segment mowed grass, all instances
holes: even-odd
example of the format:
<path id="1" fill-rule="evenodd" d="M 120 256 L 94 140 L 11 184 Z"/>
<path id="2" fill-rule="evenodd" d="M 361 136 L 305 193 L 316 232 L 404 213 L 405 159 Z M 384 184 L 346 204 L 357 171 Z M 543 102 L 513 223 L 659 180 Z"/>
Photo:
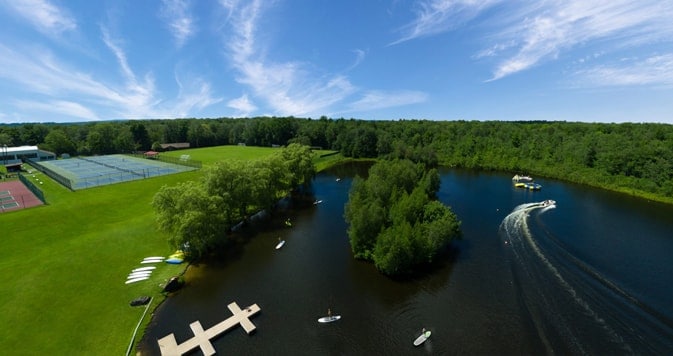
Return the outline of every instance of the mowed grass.
<path id="1" fill-rule="evenodd" d="M 126 277 L 133 268 L 144 267 L 139 263 L 146 256 L 167 256 L 173 252 L 167 242 L 167 237 L 157 231 L 151 200 L 161 186 L 199 179 L 201 170 L 71 192 L 42 174 L 37 174 L 49 205 L 0 214 L 0 233 L 2 244 L 2 257 L 0 261 L 0 275 L 4 276 L 0 304 L 0 324 L 4 327 L 0 337 L 0 348 L 8 354 L 17 355 L 51 354 L 56 355 L 121 355 L 126 353 L 133 332 L 145 307 L 129 307 L 129 301 L 144 294 L 153 297 L 152 308 L 163 299 L 161 292 L 163 285 L 169 278 L 182 272 L 185 265 L 159 264 L 149 280 L 129 285 L 124 284 Z M 233 159 L 257 159 L 273 153 L 273 148 L 224 146 L 212 148 L 175 151 L 170 155 L 188 154 L 208 165 L 218 161 Z M 145 326 L 149 321 L 149 313 L 144 322 Z"/>
<path id="2" fill-rule="evenodd" d="M 162 152 L 161 155 L 179 158 L 183 155 L 189 155 L 191 159 L 201 161 L 205 166 L 225 159 L 230 160 L 249 160 L 267 156 L 279 150 L 279 148 L 244 146 L 236 146 L 222 146 L 203 148 L 198 148 L 166 152 Z M 335 153 L 335 151 L 325 150 L 314 150 L 317 160 L 322 161 L 325 159 L 318 159 L 318 157 L 328 154 Z M 337 157 L 330 156 L 329 160 L 333 160 Z"/>

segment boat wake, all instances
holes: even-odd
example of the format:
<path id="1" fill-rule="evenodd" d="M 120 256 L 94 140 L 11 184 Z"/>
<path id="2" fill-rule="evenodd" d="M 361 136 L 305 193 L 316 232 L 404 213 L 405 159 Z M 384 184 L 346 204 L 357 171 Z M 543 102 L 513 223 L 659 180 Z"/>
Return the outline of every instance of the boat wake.
<path id="1" fill-rule="evenodd" d="M 668 321 L 659 321 L 656 313 L 603 276 L 597 271 L 577 258 L 545 227 L 541 216 L 557 206 L 555 201 L 521 204 L 502 220 L 499 230 L 512 271 L 513 284 L 519 297 L 521 307 L 529 317 L 531 326 L 539 336 L 539 340 L 548 353 L 603 354 L 609 351 L 631 354 L 645 350 L 656 352 L 671 345 L 654 345 L 650 342 L 646 342 L 639 336 L 654 332 L 669 332 Z M 648 315 L 652 322 L 638 324 L 637 319 L 642 319 L 642 314 Z M 534 219 L 530 225 L 531 215 Z"/>

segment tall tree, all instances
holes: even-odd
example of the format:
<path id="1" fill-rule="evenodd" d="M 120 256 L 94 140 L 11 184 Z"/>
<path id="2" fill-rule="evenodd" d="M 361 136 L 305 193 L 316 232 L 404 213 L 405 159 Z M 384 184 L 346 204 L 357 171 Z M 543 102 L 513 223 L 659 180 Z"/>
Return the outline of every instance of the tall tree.
<path id="1" fill-rule="evenodd" d="M 150 139 L 148 132 L 143 123 L 136 123 L 131 124 L 129 129 L 132 135 L 135 146 L 137 150 L 146 151 L 151 149 L 152 142 Z"/>
<path id="2" fill-rule="evenodd" d="M 54 129 L 49 132 L 45 138 L 44 149 L 49 150 L 59 156 L 64 153 L 67 153 L 73 155 L 76 153 L 76 148 L 74 144 L 61 129 Z"/>

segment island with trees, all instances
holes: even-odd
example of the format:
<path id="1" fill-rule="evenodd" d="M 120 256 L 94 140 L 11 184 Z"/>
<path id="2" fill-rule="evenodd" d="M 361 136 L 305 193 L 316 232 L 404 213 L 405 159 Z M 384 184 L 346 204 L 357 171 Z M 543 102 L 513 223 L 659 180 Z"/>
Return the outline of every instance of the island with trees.
<path id="1" fill-rule="evenodd" d="M 381 160 L 370 167 L 368 178 L 356 177 L 349 193 L 349 199 L 345 208 L 345 218 L 349 224 L 348 233 L 352 250 L 356 258 L 373 261 L 378 270 L 389 276 L 401 276 L 413 274 L 419 266 L 430 264 L 448 243 L 460 235 L 460 222 L 450 208 L 444 205 L 435 198 L 440 184 L 438 171 L 434 168 L 427 170 L 424 164 L 405 160 Z"/>

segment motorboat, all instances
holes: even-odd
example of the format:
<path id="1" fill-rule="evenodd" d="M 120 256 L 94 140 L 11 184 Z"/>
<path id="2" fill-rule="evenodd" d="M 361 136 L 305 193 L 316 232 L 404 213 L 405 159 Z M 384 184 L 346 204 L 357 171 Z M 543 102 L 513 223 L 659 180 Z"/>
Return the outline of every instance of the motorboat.
<path id="1" fill-rule="evenodd" d="M 542 186 L 540 184 L 534 183 L 525 183 L 525 188 L 528 188 L 530 190 L 540 190 Z"/>
<path id="2" fill-rule="evenodd" d="M 516 175 L 514 176 L 513 176 L 512 180 L 518 182 L 532 182 L 533 180 L 533 178 L 529 176 L 521 175 Z"/>
<path id="3" fill-rule="evenodd" d="M 551 206 L 556 204 L 556 201 L 552 200 L 545 200 L 541 203 L 542 207 L 546 207 Z"/>

